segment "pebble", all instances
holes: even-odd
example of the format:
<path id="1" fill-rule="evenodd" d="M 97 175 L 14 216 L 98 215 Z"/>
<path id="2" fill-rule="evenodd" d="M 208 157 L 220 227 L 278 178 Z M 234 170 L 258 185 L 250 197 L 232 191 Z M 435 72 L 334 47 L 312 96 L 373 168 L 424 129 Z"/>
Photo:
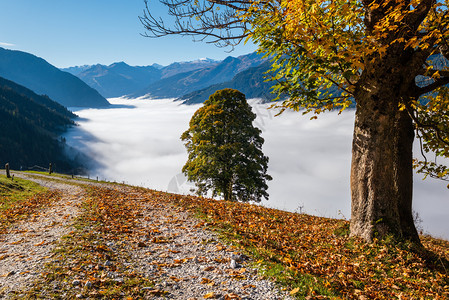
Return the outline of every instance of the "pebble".
<path id="1" fill-rule="evenodd" d="M 77 286 L 81 285 L 81 281 L 79 280 L 73 280 L 72 283 L 73 286 Z"/>
<path id="2" fill-rule="evenodd" d="M 232 259 L 230 263 L 230 266 L 233 270 L 234 269 L 238 268 L 238 264 L 237 264 L 236 260 Z"/>

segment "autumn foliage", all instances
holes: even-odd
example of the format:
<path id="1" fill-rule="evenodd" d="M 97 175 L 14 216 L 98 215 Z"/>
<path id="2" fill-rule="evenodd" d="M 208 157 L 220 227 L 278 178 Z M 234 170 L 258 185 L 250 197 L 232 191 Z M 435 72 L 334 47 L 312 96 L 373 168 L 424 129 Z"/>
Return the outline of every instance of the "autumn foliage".
<path id="1" fill-rule="evenodd" d="M 385 299 L 397 298 L 408 299 L 424 298 L 441 299 L 449 297 L 449 275 L 448 271 L 449 243 L 423 237 L 423 245 L 435 253 L 414 251 L 412 246 L 391 241 L 378 241 L 368 245 L 361 240 L 348 237 L 349 225 L 348 221 L 318 217 L 266 208 L 261 206 L 212 200 L 185 196 L 173 196 L 175 202 L 193 211 L 200 212 L 202 216 L 229 239 L 259 256 L 262 261 L 281 265 L 288 278 L 293 293 L 300 297 L 309 295 L 318 299 L 328 297 L 340 299 Z M 310 275 L 314 278 L 312 282 L 320 282 L 316 285 L 302 286 L 301 279 Z M 295 291 L 294 286 L 301 286 Z M 267 268 L 274 267 L 270 263 Z"/>

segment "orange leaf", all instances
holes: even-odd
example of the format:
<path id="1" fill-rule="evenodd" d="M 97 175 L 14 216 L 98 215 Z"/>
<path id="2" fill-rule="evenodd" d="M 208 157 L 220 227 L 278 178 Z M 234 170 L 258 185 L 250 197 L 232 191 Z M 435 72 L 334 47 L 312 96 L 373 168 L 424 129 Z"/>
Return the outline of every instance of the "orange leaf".
<path id="1" fill-rule="evenodd" d="M 45 244 L 45 241 L 43 241 L 37 244 L 34 245 L 36 246 L 40 246 Z"/>
<path id="2" fill-rule="evenodd" d="M 205 299 L 210 299 L 215 298 L 215 293 L 213 292 L 209 292 L 211 293 L 208 293 L 202 297 Z"/>

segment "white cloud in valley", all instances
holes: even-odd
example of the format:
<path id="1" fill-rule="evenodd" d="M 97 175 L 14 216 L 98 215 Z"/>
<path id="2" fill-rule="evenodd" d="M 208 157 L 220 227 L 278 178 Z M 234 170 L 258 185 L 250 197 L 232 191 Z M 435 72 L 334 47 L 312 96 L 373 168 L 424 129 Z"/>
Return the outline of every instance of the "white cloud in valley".
<path id="1" fill-rule="evenodd" d="M 200 105 L 187 106 L 171 100 L 147 100 L 109 99 L 115 108 L 105 109 L 88 109 L 75 111 L 81 118 L 78 126 L 70 130 L 66 136 L 68 144 L 80 149 L 98 161 L 99 165 L 90 172 L 90 177 L 130 183 L 163 191 L 188 192 L 192 187 L 181 174 L 181 169 L 187 158 L 186 150 L 179 137 L 187 129 L 190 118 Z M 303 116 L 299 113 L 287 111 L 280 116 L 274 118 L 275 112 L 267 109 L 268 105 L 257 104 L 253 103 L 253 107 L 258 116 L 255 125 L 262 129 L 265 140 L 263 151 L 270 159 L 268 173 L 274 178 L 269 183 L 270 200 L 261 202 L 263 205 L 291 211 L 301 211 L 316 215 L 329 217 L 350 218 L 350 195 L 349 182 L 352 136 L 354 117 L 353 111 L 346 111 L 341 115 L 330 113 L 320 115 L 318 119 L 310 121 L 308 116 Z M 449 239 L 449 191 L 444 182 L 433 180 L 421 181 L 422 176 L 416 175 L 414 190 L 414 209 L 419 213 L 424 231 L 432 233 L 434 236 Z"/>

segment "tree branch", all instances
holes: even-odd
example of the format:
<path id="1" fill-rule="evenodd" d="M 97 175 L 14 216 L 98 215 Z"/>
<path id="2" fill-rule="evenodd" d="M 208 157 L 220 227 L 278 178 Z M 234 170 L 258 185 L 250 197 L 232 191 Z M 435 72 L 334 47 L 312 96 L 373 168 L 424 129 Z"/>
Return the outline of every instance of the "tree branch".
<path id="1" fill-rule="evenodd" d="M 432 83 L 424 87 L 417 87 L 416 89 L 417 95 L 416 93 L 417 98 L 420 96 L 433 91 L 438 88 L 447 84 L 449 84 L 449 77 L 441 77 L 437 79 L 433 79 L 436 80 Z M 445 72 L 443 73 L 448 73 L 446 72 Z"/>
<path id="2" fill-rule="evenodd" d="M 160 0 L 158 1 L 168 9 L 168 14 L 173 17 L 172 24 L 168 25 L 162 18 L 158 18 L 153 15 L 150 8 L 149 0 L 145 0 L 145 8 L 143 14 L 139 19 L 147 31 L 143 36 L 152 38 L 173 35 L 185 35 L 194 37 L 194 40 L 205 41 L 208 43 L 214 43 L 218 46 L 223 47 L 229 46 L 233 47 L 242 42 L 249 34 L 249 25 L 239 17 L 240 13 L 248 10 L 253 5 L 253 1 L 247 0 L 204 0 L 200 1 L 186 0 Z"/>
<path id="3" fill-rule="evenodd" d="M 422 0 L 411 13 L 409 13 L 405 19 L 406 24 L 411 28 L 414 33 L 417 31 L 420 25 L 424 20 L 427 16 L 430 10 L 435 3 L 436 5 L 436 0 Z"/>

